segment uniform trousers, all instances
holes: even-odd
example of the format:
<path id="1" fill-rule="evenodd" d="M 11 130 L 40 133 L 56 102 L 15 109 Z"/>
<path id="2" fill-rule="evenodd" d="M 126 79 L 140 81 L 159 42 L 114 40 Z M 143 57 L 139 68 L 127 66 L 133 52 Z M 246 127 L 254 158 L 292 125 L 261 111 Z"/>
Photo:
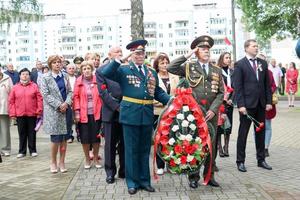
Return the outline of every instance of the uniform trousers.
<path id="1" fill-rule="evenodd" d="M 133 188 L 146 187 L 151 185 L 150 178 L 149 158 L 151 146 L 152 133 L 152 129 L 153 129 L 152 125 L 142 125 L 138 126 L 132 125 L 122 124 L 123 126 L 124 141 L 125 147 L 125 174 L 127 186 L 129 188 Z"/>

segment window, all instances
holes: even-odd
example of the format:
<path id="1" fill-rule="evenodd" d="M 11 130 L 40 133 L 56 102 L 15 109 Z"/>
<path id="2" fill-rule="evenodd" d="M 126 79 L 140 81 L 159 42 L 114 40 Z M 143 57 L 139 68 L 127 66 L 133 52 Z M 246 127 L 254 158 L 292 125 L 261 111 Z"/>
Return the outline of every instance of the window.
<path id="1" fill-rule="evenodd" d="M 169 47 L 172 47 L 172 42 L 169 42 Z"/>
<path id="2" fill-rule="evenodd" d="M 159 33 L 159 38 L 163 38 L 163 33 Z"/>
<path id="3" fill-rule="evenodd" d="M 172 24 L 170 22 L 168 25 L 169 28 L 172 28 Z"/>
<path id="4" fill-rule="evenodd" d="M 173 34 L 171 33 L 169 33 L 169 38 L 172 38 L 173 36 Z"/>

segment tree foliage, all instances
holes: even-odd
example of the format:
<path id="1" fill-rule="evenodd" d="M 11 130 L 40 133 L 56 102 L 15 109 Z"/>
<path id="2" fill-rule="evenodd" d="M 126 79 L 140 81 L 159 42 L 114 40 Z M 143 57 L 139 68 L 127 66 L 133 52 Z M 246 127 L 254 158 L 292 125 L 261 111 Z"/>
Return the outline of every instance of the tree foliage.
<path id="1" fill-rule="evenodd" d="M 142 0 L 131 0 L 131 32 L 132 40 L 139 39 L 143 39 L 144 37 L 144 29 L 143 18 L 144 14 L 143 9 L 143 4 Z"/>
<path id="2" fill-rule="evenodd" d="M 42 19 L 42 7 L 39 3 L 38 0 L 0 0 L 0 24 L 8 23 L 7 24 L 18 22 L 29 21 L 37 21 Z"/>
<path id="3" fill-rule="evenodd" d="M 254 31 L 260 40 L 267 40 L 274 36 L 278 39 L 282 39 L 288 36 L 292 36 L 294 38 L 299 38 L 300 34 L 300 0 L 237 0 L 237 3 L 243 12 L 243 22 L 245 22 L 246 26 L 250 31 Z"/>

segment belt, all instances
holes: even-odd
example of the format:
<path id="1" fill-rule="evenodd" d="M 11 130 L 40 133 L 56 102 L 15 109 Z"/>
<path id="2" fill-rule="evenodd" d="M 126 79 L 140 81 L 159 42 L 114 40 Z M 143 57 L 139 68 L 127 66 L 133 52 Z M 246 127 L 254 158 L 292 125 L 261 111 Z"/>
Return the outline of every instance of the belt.
<path id="1" fill-rule="evenodd" d="M 153 104 L 153 100 L 146 100 L 134 98 L 129 97 L 125 96 L 123 96 L 123 100 L 126 101 L 134 103 L 146 105 L 149 104 Z"/>

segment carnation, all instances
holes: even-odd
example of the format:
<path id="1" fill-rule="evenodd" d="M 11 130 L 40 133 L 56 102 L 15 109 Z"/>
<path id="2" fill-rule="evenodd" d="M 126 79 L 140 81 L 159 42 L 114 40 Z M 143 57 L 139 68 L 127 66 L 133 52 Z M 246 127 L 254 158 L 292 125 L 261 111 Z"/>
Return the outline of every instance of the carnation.
<path id="1" fill-rule="evenodd" d="M 183 120 L 181 125 L 183 126 L 181 127 L 188 127 L 189 126 L 189 122 L 187 120 Z"/>
<path id="2" fill-rule="evenodd" d="M 184 115 L 180 113 L 181 114 L 177 114 L 176 118 L 180 120 L 183 120 L 184 119 Z"/>
<path id="3" fill-rule="evenodd" d="M 184 140 L 186 139 L 186 136 L 181 134 L 180 135 L 178 138 L 183 141 Z"/>
<path id="4" fill-rule="evenodd" d="M 187 117 L 188 121 L 190 121 L 190 122 L 194 121 L 195 118 L 194 117 L 192 114 L 189 114 Z"/>
<path id="5" fill-rule="evenodd" d="M 183 108 L 182 108 L 184 112 L 188 112 L 189 111 L 189 107 L 187 106 L 183 106 Z"/>
<path id="6" fill-rule="evenodd" d="M 168 142 L 171 146 L 172 145 L 175 143 L 175 139 L 174 138 L 171 138 L 171 140 L 170 138 Z"/>
<path id="7" fill-rule="evenodd" d="M 178 125 L 174 125 L 172 128 L 172 131 L 175 132 L 178 130 L 179 130 L 179 126 Z"/>
<path id="8" fill-rule="evenodd" d="M 194 158 L 194 156 L 188 154 L 187 158 L 187 162 L 191 162 Z"/>
<path id="9" fill-rule="evenodd" d="M 187 141 L 191 141 L 193 139 L 192 135 L 188 134 L 187 134 L 185 138 Z"/>
<path id="10" fill-rule="evenodd" d="M 196 128 L 195 124 L 190 124 L 189 126 L 192 131 L 195 131 Z"/>

